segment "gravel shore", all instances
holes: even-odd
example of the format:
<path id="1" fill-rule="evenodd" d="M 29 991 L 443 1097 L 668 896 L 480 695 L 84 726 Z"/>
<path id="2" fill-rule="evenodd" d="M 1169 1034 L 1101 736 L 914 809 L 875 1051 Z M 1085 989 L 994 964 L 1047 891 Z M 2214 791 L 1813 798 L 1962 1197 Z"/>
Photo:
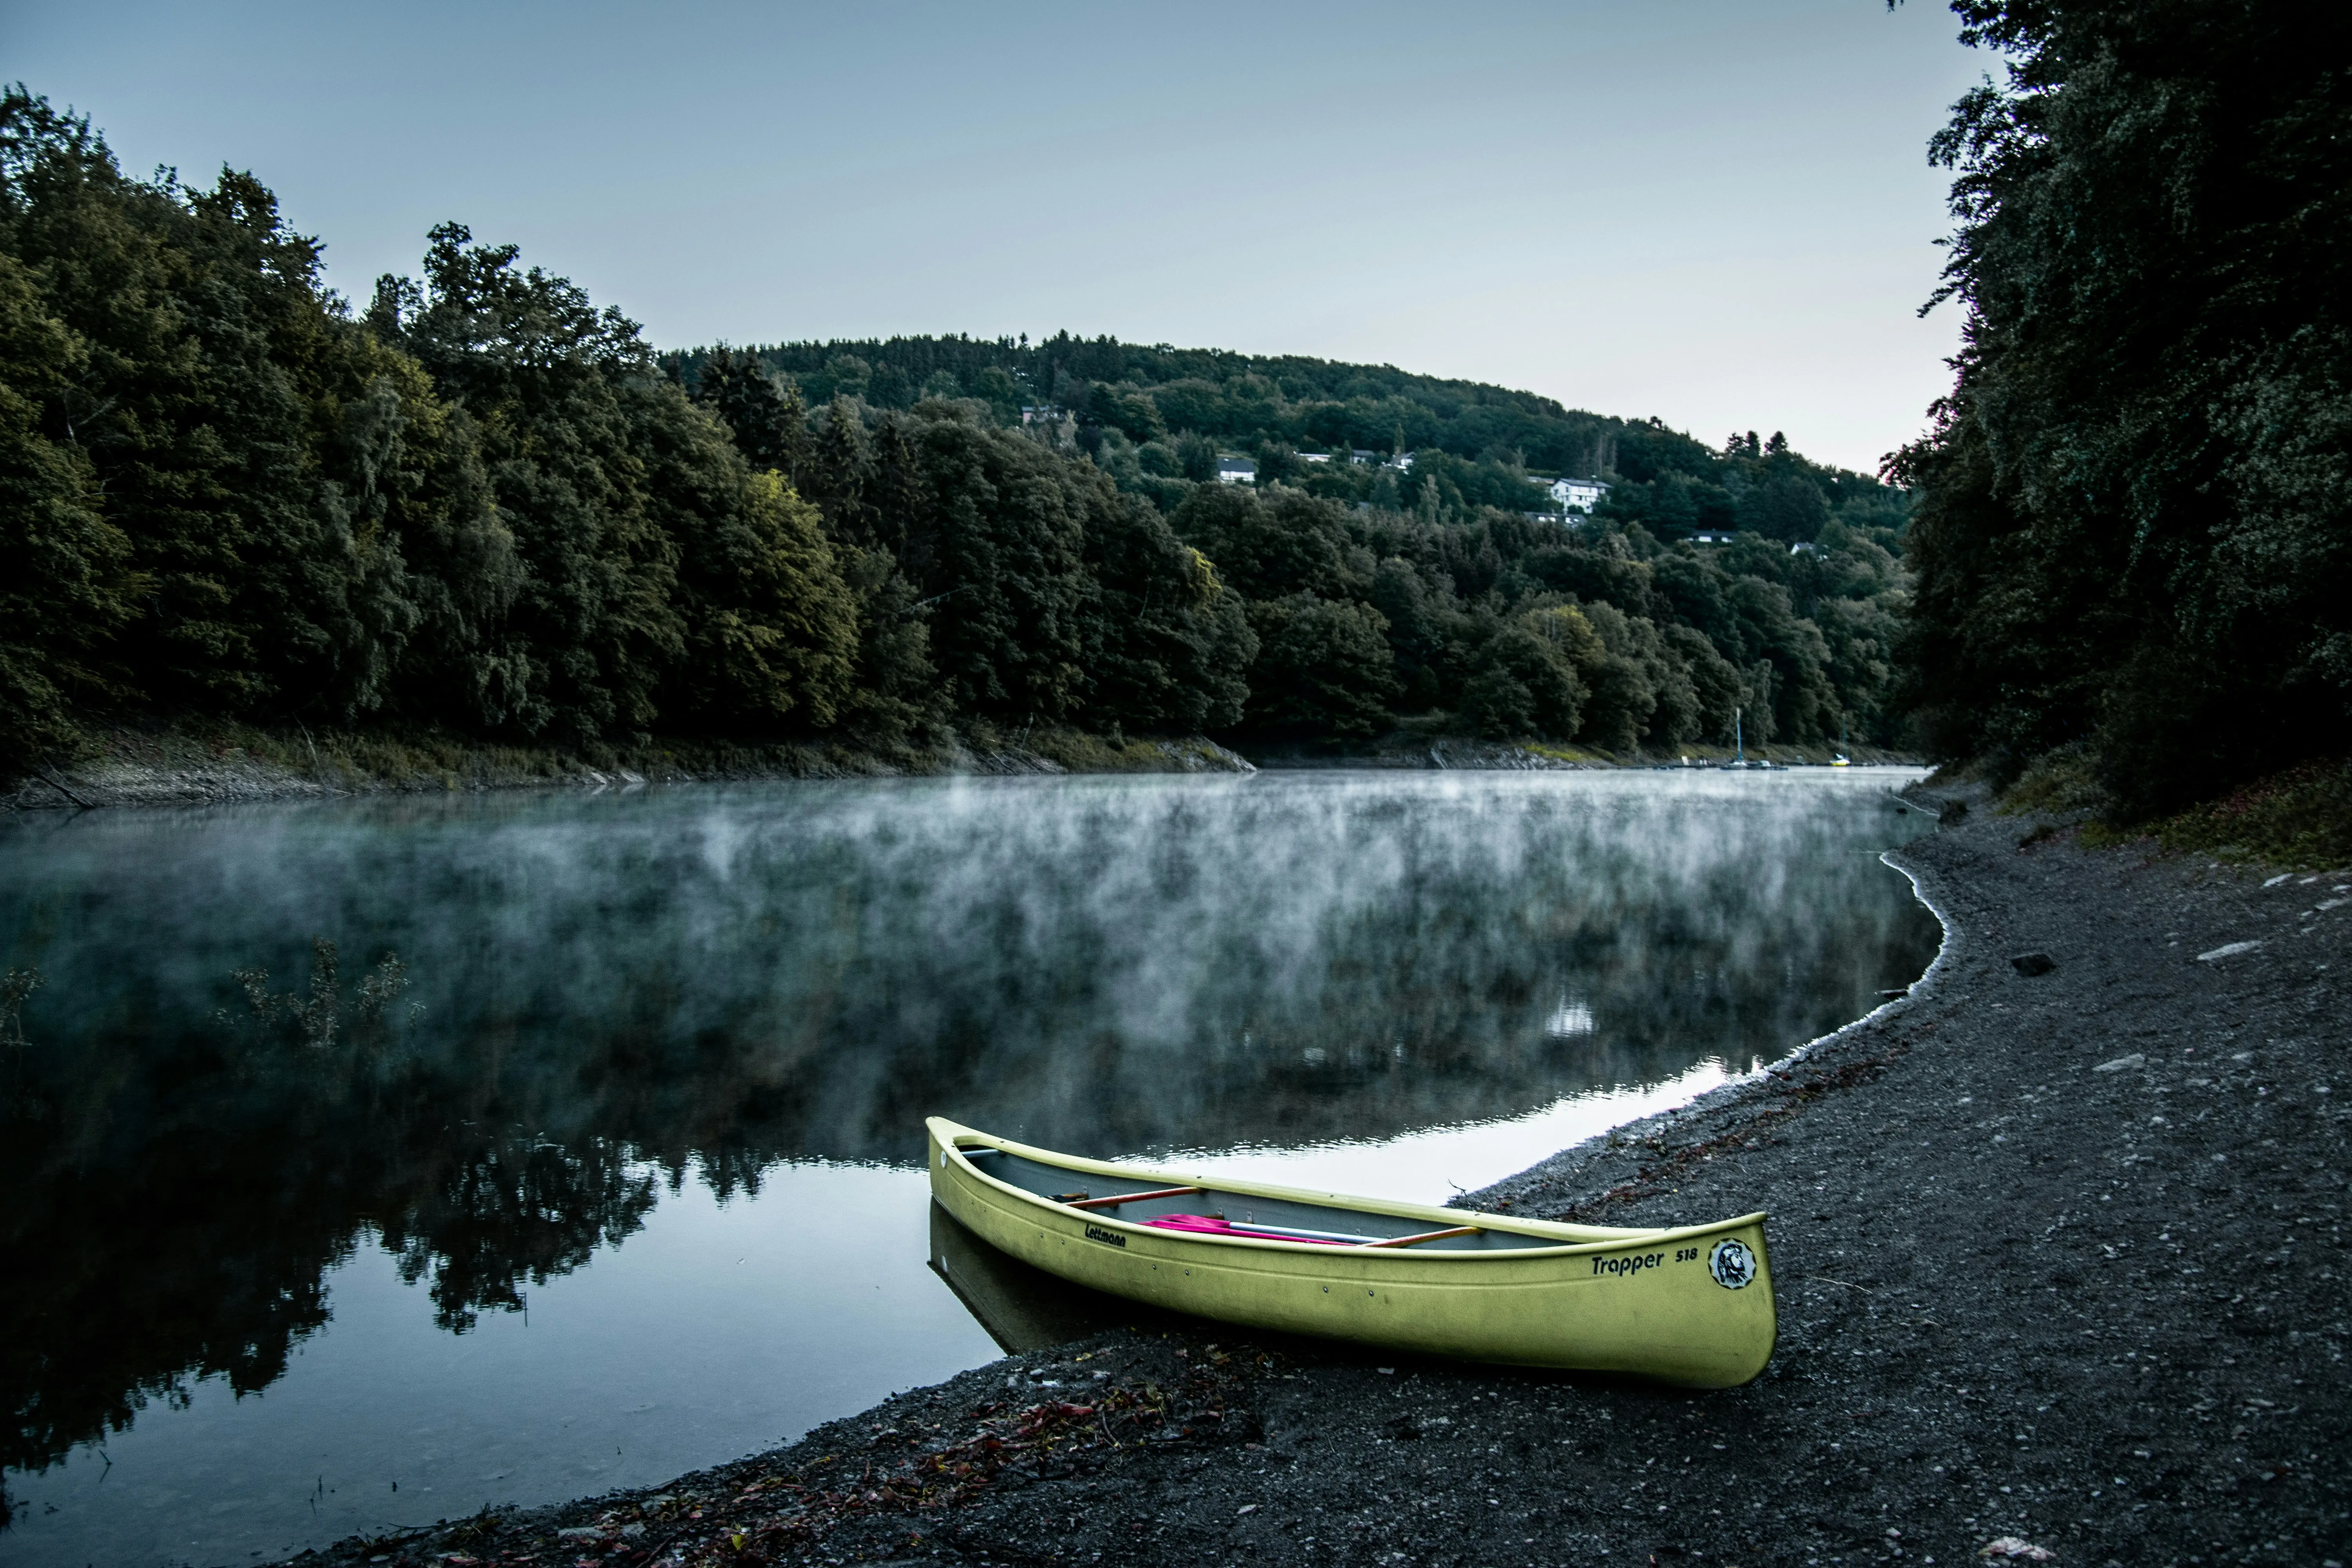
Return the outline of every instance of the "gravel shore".
<path id="1" fill-rule="evenodd" d="M 2040 1561 L 2091 1564 L 2297 1563 L 2338 1568 L 2352 1553 L 2352 1382 L 2347 1378 L 2347 957 L 2352 957 L 2352 876 L 2272 878 L 2130 848 L 2091 851 L 1951 792 L 1932 792 L 1965 808 L 1895 858 L 1948 927 L 1943 955 L 1914 991 L 1764 1076 L 1553 1159 L 1466 1202 L 1523 1215 L 1658 1225 L 1768 1209 L 1781 1336 L 1770 1368 L 1745 1389 L 1696 1394 L 1617 1381 L 1378 1358 L 1059 1298 L 1013 1301 L 1001 1337 L 1041 1346 L 820 1429 L 793 1446 L 642 1492 L 345 1542 L 299 1563 L 1817 1563 Z"/>

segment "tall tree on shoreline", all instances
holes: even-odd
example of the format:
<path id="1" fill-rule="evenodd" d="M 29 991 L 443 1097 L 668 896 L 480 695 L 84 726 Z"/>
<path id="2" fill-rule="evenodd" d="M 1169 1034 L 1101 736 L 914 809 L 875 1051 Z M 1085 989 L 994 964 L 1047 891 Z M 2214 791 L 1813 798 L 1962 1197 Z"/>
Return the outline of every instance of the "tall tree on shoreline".
<path id="1" fill-rule="evenodd" d="M 1931 154 L 1956 172 L 1951 207 L 1958 221 L 1943 290 L 1969 310 L 1955 392 L 1937 405 L 1934 433 L 1892 459 L 1890 476 L 1923 492 L 1909 552 L 1919 589 L 1904 651 L 1909 696 L 1936 755 L 1985 759 L 2005 778 L 2061 746 L 2086 752 L 2110 800 L 2127 816 L 2158 814 L 2314 752 L 2340 750 L 2352 710 L 2352 19 L 2340 10 L 2251 0 L 1958 0 L 1963 40 L 2003 52 L 2009 79 L 1962 98 Z"/>

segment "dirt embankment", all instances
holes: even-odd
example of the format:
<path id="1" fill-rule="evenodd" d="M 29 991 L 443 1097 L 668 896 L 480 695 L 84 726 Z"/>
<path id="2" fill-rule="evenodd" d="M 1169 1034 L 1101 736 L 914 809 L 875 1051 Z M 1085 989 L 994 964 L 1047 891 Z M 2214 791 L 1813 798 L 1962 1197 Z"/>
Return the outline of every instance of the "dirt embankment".
<path id="1" fill-rule="evenodd" d="M 2337 1563 L 2352 1556 L 2352 1379 L 2347 1379 L 2347 960 L 2352 958 L 2352 877 L 2272 879 L 2125 848 L 2090 852 L 1979 807 L 1899 857 L 1948 925 L 1946 951 L 1921 986 L 1769 1075 L 1541 1164 L 1473 1200 L 1521 1214 L 1662 1224 L 1768 1208 L 1782 1331 L 1771 1367 L 1748 1388 L 1697 1394 L 1608 1380 L 1368 1357 L 1338 1348 L 1155 1321 L 1017 1356 L 821 1429 L 799 1444 L 661 1489 L 341 1546 L 340 1562 L 1161 1563 L 1957 1563 L 1985 1559 L 2090 1564 Z"/>
<path id="2" fill-rule="evenodd" d="M 1266 768 L 1543 770 L 1712 764 L 1731 755 L 1721 748 L 1692 748 L 1689 757 L 1616 757 L 1567 748 L 1489 742 L 1405 729 L 1352 752 L 1276 749 L 1250 758 L 1205 737 L 1127 738 L 1055 727 L 999 731 L 981 723 L 923 743 L 664 742 L 572 750 L 499 746 L 436 736 L 271 731 L 225 723 L 205 727 L 115 728 L 94 735 L 85 753 L 0 780 L 0 809 L 26 810 L 212 804 L 384 794 L 430 794 L 528 788 L 628 789 L 653 783 L 1029 773 L 1247 773 Z M 1832 752 L 1778 747 L 1769 759 L 1776 765 L 1827 763 Z M 1855 748 L 1859 763 L 1901 763 L 1894 754 Z"/>
<path id="3" fill-rule="evenodd" d="M 207 730 L 116 730 L 101 735 L 83 757 L 40 766 L 0 788 L 0 806 L 21 810 L 212 804 L 383 794 L 431 794 L 527 788 L 627 789 L 655 783 L 961 774 L 1252 772 L 1248 760 L 1206 738 L 1109 739 L 1073 731 L 955 733 L 934 744 L 888 747 L 823 742 L 751 745 L 680 742 L 573 751 L 491 746 L 430 737 L 275 732 L 227 725 Z"/>

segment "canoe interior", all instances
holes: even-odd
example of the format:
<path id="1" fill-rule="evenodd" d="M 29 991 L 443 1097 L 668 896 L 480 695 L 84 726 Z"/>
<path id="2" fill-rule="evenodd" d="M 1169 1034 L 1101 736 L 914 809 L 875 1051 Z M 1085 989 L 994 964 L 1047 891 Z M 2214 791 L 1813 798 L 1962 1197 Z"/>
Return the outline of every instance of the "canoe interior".
<path id="1" fill-rule="evenodd" d="M 1211 1184 L 1199 1191 L 1088 1211 L 1092 1215 L 1136 1224 L 1169 1215 L 1218 1215 L 1229 1222 L 1374 1241 L 1426 1234 L 1441 1227 L 1425 1219 L 1391 1215 L 1340 1205 L 1283 1200 L 1223 1190 Z M 1126 1194 L 1159 1191 L 1174 1184 L 1167 1178 L 1116 1177 L 1076 1171 L 999 1150 L 966 1147 L 961 1151 L 974 1168 L 997 1180 L 1049 1201 L 1059 1201 L 1075 1193 L 1097 1199 Z M 1491 1252 L 1560 1247 L 1561 1240 L 1484 1229 L 1476 1234 L 1444 1237 L 1417 1244 L 1409 1252 Z M 1486 1216 L 1464 1210 L 1457 1224 L 1475 1225 Z"/>

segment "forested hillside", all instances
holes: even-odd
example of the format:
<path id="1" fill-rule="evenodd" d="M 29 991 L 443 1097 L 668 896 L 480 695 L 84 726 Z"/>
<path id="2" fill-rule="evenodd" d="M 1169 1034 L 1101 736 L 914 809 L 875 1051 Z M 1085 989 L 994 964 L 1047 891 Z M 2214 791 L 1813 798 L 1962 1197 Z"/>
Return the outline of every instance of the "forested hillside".
<path id="1" fill-rule="evenodd" d="M 1913 557 L 1921 582 L 1907 693 L 1938 756 L 1982 758 L 2004 780 L 2040 760 L 2092 773 L 2104 800 L 2126 817 L 2159 814 L 2305 758 L 2344 755 L 2352 705 L 2352 21 L 2342 8 L 2231 0 L 2020 4 L 1961 0 L 1965 37 L 2007 55 L 2011 79 L 1965 98 L 1934 151 L 1957 174 L 1952 205 L 1959 223 L 1946 282 L 1968 308 L 1967 345 L 1934 435 L 1904 455 L 1895 471 L 1924 492 Z"/>
<path id="2" fill-rule="evenodd" d="M 833 737 L 885 748 L 978 723 L 1317 742 L 1358 741 L 1420 714 L 1470 732 L 1627 751 L 1726 739 L 1740 709 L 1749 741 L 1895 740 L 1890 655 L 1904 605 L 1904 494 L 1743 433 L 1717 450 L 1660 426 L 1570 412 L 1542 397 L 1367 367 L 1056 339 L 1034 346 L 953 339 L 656 355 L 619 311 L 455 224 L 432 231 L 419 279 L 385 278 L 362 310 L 323 289 L 318 242 L 289 231 L 260 182 L 226 170 L 210 188 L 126 178 L 93 129 L 17 89 L 0 106 L 0 744 L 13 766 L 72 748 L 92 720 L 120 716 L 396 729 L 572 747 L 649 736 Z M 1600 475 L 1613 486 L 1596 518 L 1562 518 L 1529 473 Z M 1256 487 L 1216 483 L 1218 456 L 1255 453 Z M 1696 529 L 1741 531 L 1731 544 L 1689 542 Z"/>
<path id="3" fill-rule="evenodd" d="M 1529 475 L 1608 478 L 1613 484 L 1610 516 L 1640 523 L 1661 542 L 1745 528 L 1787 542 L 1812 540 L 1833 510 L 1849 524 L 1901 530 L 1906 498 L 1870 477 L 1808 462 L 1776 437 L 1768 447 L 1750 431 L 1715 449 L 1654 419 L 1635 421 L 1568 410 L 1552 399 L 1490 385 L 1414 375 L 1389 367 L 1075 339 L 1066 333 L 1043 342 L 925 337 L 690 351 L 664 355 L 664 365 L 693 382 L 714 356 L 792 382 L 810 407 L 846 396 L 873 410 L 907 410 L 924 399 L 975 400 L 995 424 L 1015 424 L 1025 408 L 1066 417 L 1076 446 L 1131 489 L 1174 506 L 1188 493 L 1180 481 L 1209 479 L 1221 451 L 1253 458 L 1261 477 L 1331 498 L 1400 510 L 1558 510 L 1556 503 L 1526 484 Z M 1416 455 L 1411 471 L 1384 470 L 1380 463 L 1402 452 Z M 1349 464 L 1357 453 L 1381 461 Z"/>

